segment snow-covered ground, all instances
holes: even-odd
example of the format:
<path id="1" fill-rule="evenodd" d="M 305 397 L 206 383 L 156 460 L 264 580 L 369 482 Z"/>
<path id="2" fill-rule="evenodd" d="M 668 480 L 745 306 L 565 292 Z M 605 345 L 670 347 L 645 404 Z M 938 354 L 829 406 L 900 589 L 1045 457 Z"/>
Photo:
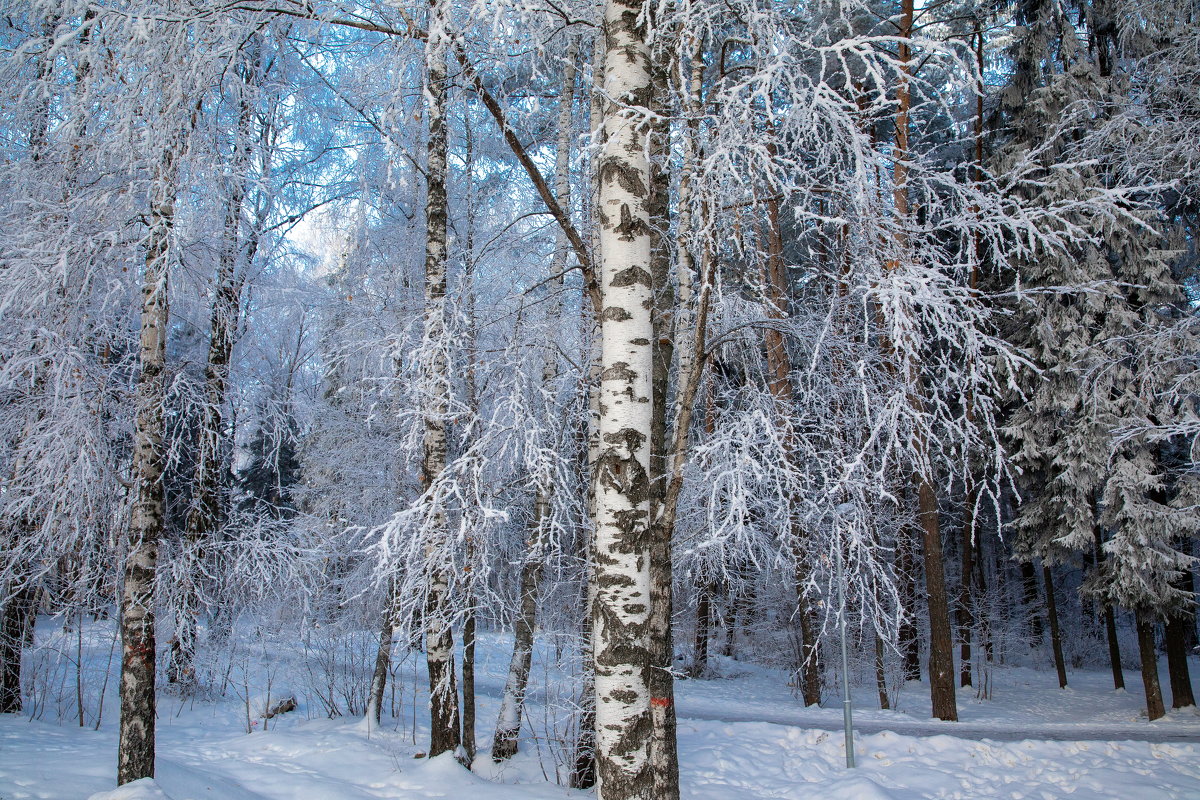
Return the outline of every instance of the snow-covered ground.
<path id="1" fill-rule="evenodd" d="M 1139 673 L 1127 671 L 1128 692 L 1114 692 L 1107 672 L 1071 672 L 1071 688 L 1058 691 L 1053 673 L 1017 668 L 994 668 L 990 701 L 960 695 L 960 724 L 928 720 L 929 702 L 922 684 L 908 684 L 899 695 L 899 711 L 879 711 L 872 687 L 855 689 L 858 768 L 846 769 L 839 697 L 829 697 L 826 708 L 804 710 L 791 695 L 783 672 L 720 658 L 715 679 L 679 681 L 678 698 L 682 793 L 684 800 L 735 800 L 759 798 L 820 798 L 824 800 L 908 800 L 912 798 L 1118 798 L 1194 800 L 1200 797 L 1200 714 L 1189 708 L 1150 724 L 1141 713 Z M 159 704 L 157 781 L 114 790 L 117 703 L 112 681 L 107 689 L 105 716 L 97 732 L 72 720 L 30 721 L 28 717 L 0 716 L 0 798 L 155 800 L 359 800 L 364 798 L 506 800 L 589 796 L 554 784 L 554 698 L 535 691 L 530 731 L 517 758 L 497 769 L 485 755 L 508 656 L 508 639 L 488 636 L 481 642 L 479 671 L 481 755 L 472 774 L 448 758 L 420 759 L 427 742 L 417 660 L 410 658 L 401 672 L 401 715 L 377 727 L 359 718 L 328 718 L 296 681 L 299 652 L 282 655 L 264 648 L 258 660 L 233 670 L 226 697 L 186 700 L 164 693 Z M 268 676 L 272 699 L 294 690 L 301 707 L 265 723 L 253 713 L 266 701 Z M 90 629 L 95 660 L 108 656 L 104 637 Z M 64 671 L 65 697 L 75 691 Z M 246 733 L 248 704 L 253 732 Z"/>

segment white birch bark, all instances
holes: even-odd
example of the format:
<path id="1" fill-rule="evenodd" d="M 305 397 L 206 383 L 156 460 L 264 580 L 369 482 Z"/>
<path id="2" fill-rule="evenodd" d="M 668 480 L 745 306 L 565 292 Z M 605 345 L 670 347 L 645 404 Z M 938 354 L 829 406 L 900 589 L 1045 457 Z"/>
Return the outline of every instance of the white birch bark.
<path id="1" fill-rule="evenodd" d="M 158 545 L 165 525 L 164 458 L 163 454 L 166 350 L 168 307 L 169 243 L 174 223 L 176 148 L 165 152 L 155 177 L 149 217 L 142 296 L 140 344 L 140 372 L 135 390 L 134 475 L 136 491 L 128 537 L 121 602 L 121 629 L 122 653 L 117 781 L 119 785 L 145 777 L 153 777 L 155 761 L 155 646 L 153 591 Z"/>
<path id="2" fill-rule="evenodd" d="M 653 797 L 653 783 L 649 757 L 652 730 L 648 681 L 650 590 L 650 442 L 652 422 L 652 292 L 650 268 L 651 240 L 647 205 L 650 199 L 646 119 L 650 97 L 650 60 L 640 0 L 608 0 L 605 6 L 604 143 L 599 166 L 599 193 L 601 324 L 600 450 L 594 475 L 596 498 L 594 565 L 593 650 L 596 694 L 597 784 L 599 800 Z"/>
<path id="3" fill-rule="evenodd" d="M 446 427 L 449 404 L 449 365 L 445 306 L 447 281 L 447 118 L 447 64 L 448 42 L 443 7 L 435 0 L 430 5 L 428 37 L 426 47 L 426 98 L 428 125 L 425 286 L 425 358 L 423 378 L 427 394 L 421 478 L 427 490 L 439 478 L 447 463 Z M 446 511 L 438 509 L 433 512 L 425 553 L 428 578 L 425 625 L 427 668 L 430 688 L 431 722 L 430 757 L 460 748 L 461 737 L 449 602 L 449 577 L 446 550 L 450 545 Z"/>

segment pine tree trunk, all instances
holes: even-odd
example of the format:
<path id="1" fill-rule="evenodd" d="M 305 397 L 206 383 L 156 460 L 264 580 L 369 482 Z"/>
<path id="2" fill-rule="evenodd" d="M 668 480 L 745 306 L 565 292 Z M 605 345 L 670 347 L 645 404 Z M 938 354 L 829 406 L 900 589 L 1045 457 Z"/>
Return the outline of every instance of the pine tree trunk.
<path id="1" fill-rule="evenodd" d="M 919 523 L 922 529 L 923 561 L 926 583 L 930 635 L 928 664 L 933 715 L 944 720 L 957 720 L 953 667 L 953 641 L 944 568 L 937 499 L 930 477 L 914 470 L 913 478 L 917 485 Z M 907 226 L 910 213 L 908 190 L 908 169 L 911 101 L 912 53 L 909 41 L 913 35 L 914 15 L 914 0 L 902 0 L 899 27 L 898 60 L 900 64 L 900 83 L 897 89 L 897 102 L 893 175 L 893 197 L 897 215 L 903 225 Z M 895 371 L 907 382 L 911 402 L 917 411 L 923 411 L 922 380 L 910 363 Z M 904 256 L 910 245 L 905 227 L 897 236 L 898 252 Z M 924 461 L 928 443 L 922 440 L 918 442 L 917 464 Z M 884 351 L 892 350 L 891 342 L 885 342 Z"/>
<path id="2" fill-rule="evenodd" d="M 1110 663 L 1114 684 L 1114 689 L 1125 689 L 1119 642 L 1117 636 L 1115 613 L 1112 603 L 1105 601 L 1103 611 L 1104 622 Z M 1094 556 L 1097 569 L 1102 568 L 1104 557 L 1101 527 L 1097 526 L 1094 529 Z"/>
<path id="3" fill-rule="evenodd" d="M 975 557 L 977 590 L 975 595 L 976 599 L 977 619 L 985 658 L 987 663 L 994 663 L 994 643 L 991 630 L 991 619 L 988 608 L 984 607 L 984 602 L 988 595 L 988 586 L 985 566 L 987 562 L 984 557 L 984 551 L 982 539 L 977 535 L 975 545 Z"/>
<path id="4" fill-rule="evenodd" d="M 943 566 L 941 540 L 936 496 L 933 487 L 927 480 L 921 479 L 918 489 L 918 510 L 924 537 L 924 560 L 930 629 L 929 673 L 933 716 L 943 720 L 957 721 L 957 714 L 953 668 L 953 647 Z"/>
<path id="5" fill-rule="evenodd" d="M 1022 562 L 1020 566 L 1023 594 L 1023 599 L 1028 621 L 1031 638 L 1031 645 L 1036 646 L 1042 642 L 1043 636 L 1043 625 L 1042 618 L 1039 608 L 1035 569 L 1031 562 Z"/>
<path id="6" fill-rule="evenodd" d="M 477 752 L 475 733 L 476 713 L 475 678 L 476 648 L 476 616 L 473 610 L 467 613 L 463 626 L 462 705 L 462 747 L 468 767 L 473 762 Z"/>
<path id="7" fill-rule="evenodd" d="M 1119 644 L 1117 633 L 1114 610 L 1112 606 L 1106 604 L 1104 608 L 1104 618 L 1110 663 L 1114 684 L 1114 689 L 1125 689 Z"/>
<path id="8" fill-rule="evenodd" d="M 1165 713 L 1165 709 L 1159 679 L 1155 641 L 1155 631 L 1156 623 L 1152 611 L 1140 609 L 1136 613 L 1136 623 L 1143 684 L 1147 708 L 1148 718 L 1152 721 L 1162 717 Z"/>
<path id="9" fill-rule="evenodd" d="M 1047 613 L 1051 635 L 1053 653 L 1060 689 L 1068 686 L 1056 601 L 1054 586 L 1051 568 L 1043 563 L 1043 574 L 1047 603 Z"/>
<path id="10" fill-rule="evenodd" d="M 967 492 L 965 514 L 961 543 L 960 580 L 960 589 L 957 610 L 957 620 L 960 646 L 959 685 L 964 688 L 972 686 L 972 635 L 975 621 L 973 612 L 971 587 L 975 573 L 974 557 L 976 529 L 975 491 L 973 486 L 971 491 Z"/>
<path id="11" fill-rule="evenodd" d="M 1164 642 L 1167 656 L 1169 680 L 1171 688 L 1173 709 L 1183 708 L 1195 705 L 1188 663 L 1186 636 L 1187 627 L 1193 623 L 1187 611 L 1180 611 L 1168 616 L 1164 629 Z"/>
<path id="12" fill-rule="evenodd" d="M 726 592 L 726 600 L 723 610 L 722 623 L 725 633 L 725 637 L 722 650 L 722 655 L 728 658 L 735 658 L 735 637 L 737 623 L 736 608 L 736 590 L 728 588 Z"/>
<path id="13" fill-rule="evenodd" d="M 602 361 L 598 456 L 595 477 L 596 505 L 594 562 L 593 651 L 596 694 L 596 735 L 597 797 L 601 800 L 650 800 L 655 790 L 650 759 L 653 732 L 648 669 L 653 659 L 650 637 L 652 586 L 650 453 L 653 419 L 653 339 L 650 217 L 648 213 L 650 177 L 645 130 L 642 126 L 651 92 L 649 48 L 641 21 L 641 0 L 607 0 L 605 7 L 606 50 L 602 156 L 599 166 L 600 200 L 597 211 L 600 224 Z"/>
<path id="14" fill-rule="evenodd" d="M 676 716 L 674 702 L 674 648 L 672 632 L 673 594 L 672 546 L 673 524 L 663 524 L 668 479 L 667 402 L 670 372 L 674 358 L 673 320 L 675 295 L 671 282 L 671 248 L 666 234 L 669 227 L 670 187 L 667 113 L 668 73 L 660 59 L 651 63 L 652 103 L 657 116 L 650 132 L 651 149 L 650 180 L 646 212 L 651 223 L 651 284 L 654 288 L 651 452 L 650 456 L 651 504 L 651 611 L 649 623 L 651 666 L 648 675 L 653 732 L 650 753 L 655 799 L 660 800 L 678 800 L 678 757 L 676 747 Z"/>
<path id="15" fill-rule="evenodd" d="M 174 220 L 176 153 L 172 148 L 165 153 L 155 180 L 146 250 L 142 298 L 139 360 L 140 370 L 135 392 L 134 475 L 136 496 L 128 535 L 121 600 L 121 627 L 122 654 L 117 782 L 123 784 L 146 777 L 153 777 L 155 761 L 155 674 L 156 652 L 153 589 L 159 543 L 165 527 L 164 457 L 166 348 L 168 321 L 169 244 Z"/>
<path id="16" fill-rule="evenodd" d="M 0 611 L 0 713 L 19 713 L 23 710 L 21 681 L 23 653 L 35 619 L 35 589 L 22 582 L 22 586 L 11 595 Z"/>
<path id="17" fill-rule="evenodd" d="M 808 602 L 805 591 L 808 581 L 807 566 L 798 556 L 796 560 L 795 592 L 796 604 L 795 615 L 798 620 L 801 636 L 801 663 L 799 667 L 799 675 L 802 701 L 805 707 L 820 705 L 821 698 L 822 672 L 815 611 Z"/>
<path id="18" fill-rule="evenodd" d="M 914 544 L 907 530 L 902 532 L 901 541 L 898 545 L 898 568 L 901 584 L 899 594 L 902 611 L 902 616 L 898 633 L 898 644 L 901 652 L 903 676 L 905 681 L 921 681 L 920 648 L 916 623 L 916 591 L 915 565 L 913 555 Z"/>
<path id="19" fill-rule="evenodd" d="M 798 669 L 804 706 L 818 705 L 820 701 L 821 669 L 816 629 L 807 594 L 808 579 L 810 568 L 807 562 L 809 556 L 799 544 L 806 536 L 799 521 L 794 518 L 790 521 L 795 577 L 794 581 L 796 605 L 795 612 L 801 635 L 801 663 Z M 778 424 L 789 447 L 788 458 L 794 459 L 794 435 L 791 418 L 794 401 L 790 359 L 782 332 L 769 327 L 764 333 L 767 361 L 769 389 L 775 401 Z M 778 197 L 773 196 L 766 201 L 767 223 L 767 260 L 763 284 L 766 292 L 768 318 L 782 320 L 788 316 L 788 292 Z M 773 153 L 774 147 L 770 142 L 767 147 Z"/>
<path id="20" fill-rule="evenodd" d="M 697 605 L 697 621 L 694 641 L 692 677 L 703 677 L 708 671 L 711 610 L 711 588 L 705 585 L 700 587 Z"/>
<path id="21" fill-rule="evenodd" d="M 421 474 L 426 489 L 439 479 L 447 463 L 446 427 L 449 404 L 449 364 L 446 320 L 447 254 L 447 60 L 448 41 L 445 13 L 439 0 L 431 0 L 426 55 L 428 125 L 425 284 L 425 340 L 428 347 L 423 376 L 431 396 L 427 398 Z M 434 510 L 426 551 L 428 582 L 425 610 L 425 647 L 430 690 L 431 726 L 430 757 L 458 750 L 462 742 L 454 660 L 454 647 L 450 615 L 450 574 L 446 551 L 450 546 L 446 511 Z"/>

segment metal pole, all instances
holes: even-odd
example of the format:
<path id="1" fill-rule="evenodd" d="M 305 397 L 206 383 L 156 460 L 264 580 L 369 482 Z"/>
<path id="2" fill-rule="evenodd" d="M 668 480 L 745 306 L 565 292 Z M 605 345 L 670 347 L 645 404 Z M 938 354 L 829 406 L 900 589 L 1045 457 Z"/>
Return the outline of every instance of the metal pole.
<path id="1" fill-rule="evenodd" d="M 853 739 L 852 706 L 848 668 L 847 638 L 846 634 L 845 605 L 846 588 L 844 581 L 843 558 L 839 541 L 837 557 L 837 580 L 839 588 L 839 622 L 841 638 L 842 686 L 844 718 L 844 729 L 847 767 L 852 768 L 856 767 Z"/>

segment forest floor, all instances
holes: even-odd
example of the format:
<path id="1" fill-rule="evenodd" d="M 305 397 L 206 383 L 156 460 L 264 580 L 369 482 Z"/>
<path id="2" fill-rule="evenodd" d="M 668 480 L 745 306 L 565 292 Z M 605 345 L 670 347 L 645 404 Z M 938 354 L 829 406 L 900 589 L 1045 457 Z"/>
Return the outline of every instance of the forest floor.
<path id="1" fill-rule="evenodd" d="M 49 797 L 58 800 L 361 800 L 372 799 L 526 800 L 590 796 L 555 785 L 555 770 L 568 756 L 562 743 L 570 740 L 568 683 L 548 647 L 540 651 L 521 754 L 498 768 L 486 757 L 512 643 L 504 636 L 485 636 L 480 642 L 478 671 L 480 755 L 470 773 L 449 757 L 419 758 L 427 743 L 420 659 L 409 655 L 399 666 L 390 711 L 379 727 L 351 715 L 329 719 L 319 695 L 335 684 L 310 641 L 283 652 L 278 641 L 225 654 L 220 678 L 226 693 L 184 699 L 165 690 L 159 700 L 157 780 L 113 790 L 117 738 L 115 680 L 102 681 L 112 643 L 111 627 L 99 623 L 77 638 L 75 658 L 85 664 L 77 693 L 69 635 L 53 634 L 40 645 L 59 659 L 42 658 L 28 667 L 41 691 L 35 711 L 40 717 L 0 715 L 0 800 Z M 784 671 L 717 657 L 711 678 L 677 682 L 682 797 L 686 800 L 753 800 L 771 798 L 846 800 L 1124 798 L 1186 800 L 1200 799 L 1200 711 L 1185 708 L 1151 724 L 1143 714 L 1139 672 L 1126 670 L 1127 691 L 1114 691 L 1108 671 L 1072 670 L 1069 689 L 1059 690 L 1053 671 L 998 666 L 990 668 L 991 698 L 981 700 L 971 689 L 959 694 L 960 723 L 930 721 L 926 686 L 910 682 L 895 693 L 898 710 L 880 711 L 874 687 L 864 682 L 854 688 L 857 768 L 846 769 L 840 696 L 830 690 L 824 708 L 803 709 L 792 694 Z M 297 710 L 265 722 L 261 708 L 293 693 L 299 702 Z M 334 659 L 348 695 L 362 690 L 363 674 Z M 98 730 L 92 730 L 102 689 L 106 708 Z M 78 726 L 78 696 L 83 695 L 86 727 Z"/>

